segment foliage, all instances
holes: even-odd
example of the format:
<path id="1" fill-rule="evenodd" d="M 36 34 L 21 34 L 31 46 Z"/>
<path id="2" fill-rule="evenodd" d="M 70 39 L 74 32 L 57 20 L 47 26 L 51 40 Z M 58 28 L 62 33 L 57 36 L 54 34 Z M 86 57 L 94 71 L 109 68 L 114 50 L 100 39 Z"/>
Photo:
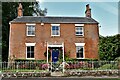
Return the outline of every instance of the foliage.
<path id="1" fill-rule="evenodd" d="M 65 57 L 65 61 L 69 60 L 70 58 L 69 59 L 70 53 L 72 51 L 68 50 L 70 51 L 65 52 L 64 59 Z"/>
<path id="2" fill-rule="evenodd" d="M 62 62 L 63 60 L 63 52 L 62 48 L 58 51 L 60 51 L 59 56 L 59 60 L 58 61 Z"/>
<path id="3" fill-rule="evenodd" d="M 9 22 L 16 18 L 17 16 L 17 9 L 19 5 L 18 6 L 18 2 L 3 2 L 2 5 L 2 61 L 7 61 L 8 57 L 9 42 Z M 47 12 L 47 9 L 41 10 L 39 6 L 38 8 L 38 2 L 21 2 L 21 3 L 23 7 L 23 16 L 32 16 L 34 13 L 34 15 L 38 15 L 39 12 L 40 15 L 38 16 L 45 16 Z"/>
<path id="4" fill-rule="evenodd" d="M 49 61 L 51 57 L 51 52 L 52 51 L 48 50 L 48 57 Z M 44 54 L 45 57 L 47 57 L 47 51 L 45 51 Z"/>
<path id="5" fill-rule="evenodd" d="M 98 68 L 101 69 L 118 69 L 118 65 L 116 63 L 115 65 L 109 64 L 104 64 L 106 65 L 102 65 L 102 66 Z"/>
<path id="6" fill-rule="evenodd" d="M 115 58 L 120 56 L 119 54 L 120 50 L 120 34 L 113 36 L 108 36 L 106 37 L 100 36 L 99 45 L 99 54 L 100 60 L 114 60 Z"/>

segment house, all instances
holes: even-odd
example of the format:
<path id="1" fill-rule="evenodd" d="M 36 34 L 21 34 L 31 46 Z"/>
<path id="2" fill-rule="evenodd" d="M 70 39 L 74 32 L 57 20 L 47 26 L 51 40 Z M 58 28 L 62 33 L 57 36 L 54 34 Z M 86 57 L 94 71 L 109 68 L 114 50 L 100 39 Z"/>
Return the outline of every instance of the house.
<path id="1" fill-rule="evenodd" d="M 23 16 L 22 10 L 22 6 L 23 5 L 19 4 L 18 11 L 18 17 L 11 21 L 10 22 L 10 28 L 9 47 L 9 56 L 15 56 L 17 60 L 18 59 L 26 59 L 43 60 L 47 60 L 48 63 L 49 59 L 54 62 L 59 61 L 59 58 L 61 54 L 62 56 L 63 62 L 65 59 L 65 55 L 72 59 L 98 59 L 98 49 L 99 33 L 99 29 L 98 25 L 99 23 L 91 17 L 91 10 L 88 3 L 86 6 L 86 10 L 85 12 L 86 16 L 84 17 L 64 17 L 46 16 L 36 16 L 38 17 L 30 16 Z"/>

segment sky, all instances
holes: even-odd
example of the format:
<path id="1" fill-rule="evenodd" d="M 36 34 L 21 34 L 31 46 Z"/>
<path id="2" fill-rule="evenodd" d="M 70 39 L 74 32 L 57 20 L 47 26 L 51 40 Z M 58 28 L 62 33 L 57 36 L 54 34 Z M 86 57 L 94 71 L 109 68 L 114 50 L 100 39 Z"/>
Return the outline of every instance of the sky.
<path id="1" fill-rule="evenodd" d="M 103 36 L 110 36 L 118 34 L 118 3 L 117 1 L 111 2 L 95 2 L 92 0 L 91 2 L 83 1 L 85 2 L 81 1 L 77 1 L 79 2 L 75 1 L 75 2 L 71 1 L 61 2 L 63 1 L 59 2 L 55 1 L 51 0 L 53 1 L 48 2 L 50 1 L 40 1 L 40 5 L 41 9 L 47 8 L 47 15 L 45 16 L 63 16 L 78 17 L 85 17 L 85 12 L 86 4 L 89 4 L 91 9 L 92 17 L 94 19 L 98 21 L 99 22 L 99 26 L 102 26 L 100 27 L 99 28 L 99 34 Z"/>

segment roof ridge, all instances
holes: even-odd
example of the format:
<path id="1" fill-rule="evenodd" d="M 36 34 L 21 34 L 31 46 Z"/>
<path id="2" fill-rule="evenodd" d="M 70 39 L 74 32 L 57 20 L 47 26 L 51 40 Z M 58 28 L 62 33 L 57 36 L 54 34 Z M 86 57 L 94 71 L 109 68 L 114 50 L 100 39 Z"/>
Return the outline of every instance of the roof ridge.
<path id="1" fill-rule="evenodd" d="M 21 16 L 24 17 L 59 17 L 57 18 L 61 17 L 65 18 L 63 17 L 71 18 L 75 17 L 76 18 L 86 18 L 88 17 L 83 17 L 77 16 L 79 17 L 75 16 Z M 20 16 L 20 18 L 21 18 L 21 17 Z"/>
<path id="2" fill-rule="evenodd" d="M 92 18 L 84 17 L 67 17 L 63 16 L 65 17 L 61 16 L 21 16 L 23 17 L 18 17 L 11 21 L 9 22 L 35 22 L 33 23 L 37 22 L 41 22 L 41 21 L 45 23 L 99 23 L 97 21 Z"/>

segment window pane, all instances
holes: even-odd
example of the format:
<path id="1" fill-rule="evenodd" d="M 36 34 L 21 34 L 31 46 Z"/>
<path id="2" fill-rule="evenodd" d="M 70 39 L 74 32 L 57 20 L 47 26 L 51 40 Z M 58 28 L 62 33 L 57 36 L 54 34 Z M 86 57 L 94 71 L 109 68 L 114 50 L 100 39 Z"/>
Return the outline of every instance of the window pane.
<path id="1" fill-rule="evenodd" d="M 31 46 L 31 51 L 34 51 L 34 46 Z"/>
<path id="2" fill-rule="evenodd" d="M 79 58 L 79 53 L 77 53 L 77 58 Z"/>
<path id="3" fill-rule="evenodd" d="M 34 46 L 27 46 L 27 58 L 34 58 Z"/>
<path id="4" fill-rule="evenodd" d="M 59 26 L 52 26 L 52 35 L 59 35 Z"/>
<path id="5" fill-rule="evenodd" d="M 53 30 L 52 33 L 52 35 L 56 35 L 56 31 Z"/>
<path id="6" fill-rule="evenodd" d="M 28 26 L 28 31 L 31 31 L 31 26 Z"/>
<path id="7" fill-rule="evenodd" d="M 31 35 L 31 31 L 28 31 L 28 35 Z"/>
<path id="8" fill-rule="evenodd" d="M 83 58 L 83 46 L 77 46 L 76 48 L 76 52 L 77 58 Z"/>
<path id="9" fill-rule="evenodd" d="M 35 35 L 35 32 L 33 31 L 32 30 L 31 35 Z"/>
<path id="10" fill-rule="evenodd" d="M 79 34 L 83 34 L 83 32 L 79 32 Z"/>
<path id="11" fill-rule="evenodd" d="M 31 58 L 34 58 L 34 53 L 31 53 Z"/>
<path id="12" fill-rule="evenodd" d="M 27 58 L 30 58 L 30 53 L 27 53 Z"/>
<path id="13" fill-rule="evenodd" d="M 57 30 L 56 33 L 56 35 L 59 35 L 59 30 Z"/>
<path id="14" fill-rule="evenodd" d="M 52 26 L 52 30 L 55 30 L 55 26 Z"/>
<path id="15" fill-rule="evenodd" d="M 30 46 L 27 46 L 27 51 L 30 51 Z"/>
<path id="16" fill-rule="evenodd" d="M 35 26 L 27 26 L 28 28 L 28 29 L 27 33 L 28 31 L 28 35 L 35 35 Z"/>
<path id="17" fill-rule="evenodd" d="M 59 28 L 60 27 L 56 26 L 56 30 L 59 30 Z"/>
<path id="18" fill-rule="evenodd" d="M 76 34 L 82 36 L 83 34 L 83 27 L 76 27 Z"/>

